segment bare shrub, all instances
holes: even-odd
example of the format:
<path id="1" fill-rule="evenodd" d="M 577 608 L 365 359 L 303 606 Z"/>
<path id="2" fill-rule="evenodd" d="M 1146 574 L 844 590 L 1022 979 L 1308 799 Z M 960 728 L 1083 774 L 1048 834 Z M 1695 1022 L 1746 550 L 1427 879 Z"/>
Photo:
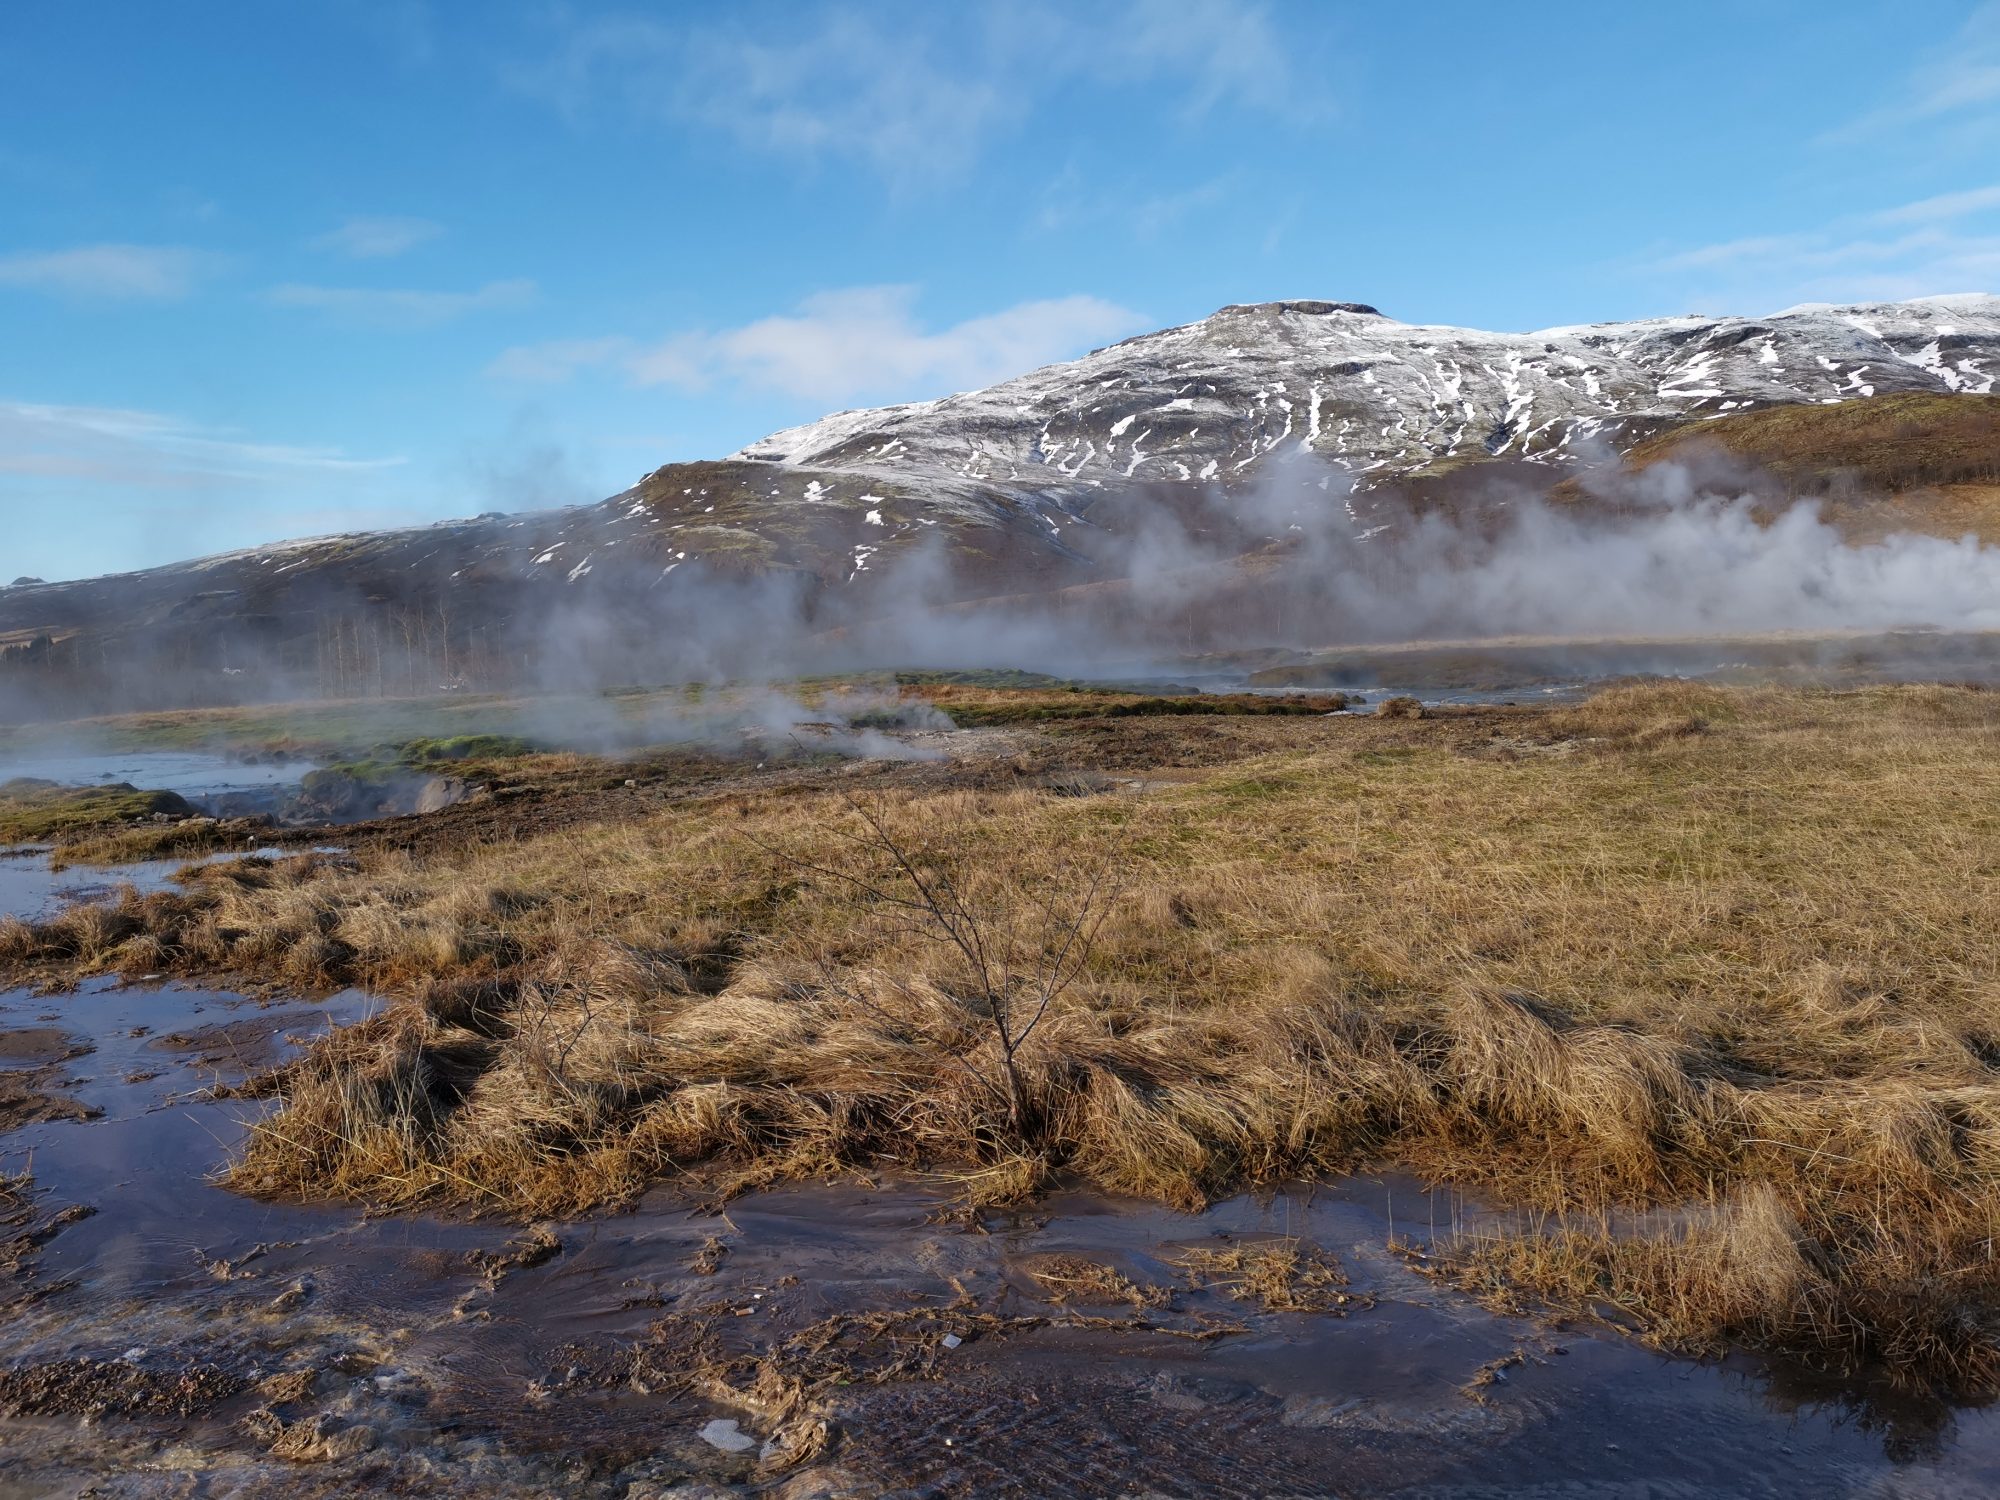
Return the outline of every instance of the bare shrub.
<path id="1" fill-rule="evenodd" d="M 1111 859 L 1080 865 L 1065 861 L 1033 885 L 978 872 L 965 854 L 892 833 L 878 810 L 850 798 L 847 805 L 862 830 L 852 838 L 857 853 L 872 866 L 845 868 L 774 850 L 802 872 L 842 883 L 867 903 L 913 918 L 919 932 L 947 948 L 957 960 L 943 990 L 953 1004 L 982 1021 L 991 1056 L 957 1047 L 951 1055 L 1004 1104 L 1008 1131 L 1016 1143 L 1031 1140 L 1041 1124 L 1035 1094 L 1024 1075 L 1022 1054 L 1061 998 L 1084 973 L 1101 926 L 1119 894 Z"/>

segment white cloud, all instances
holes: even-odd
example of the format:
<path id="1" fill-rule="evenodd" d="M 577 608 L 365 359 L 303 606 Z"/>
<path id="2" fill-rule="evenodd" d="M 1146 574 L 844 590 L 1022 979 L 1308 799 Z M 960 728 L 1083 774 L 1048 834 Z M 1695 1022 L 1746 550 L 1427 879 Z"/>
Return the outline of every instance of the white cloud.
<path id="1" fill-rule="evenodd" d="M 332 287 L 292 283 L 270 289 L 265 299 L 278 306 L 320 311 L 344 320 L 400 327 L 433 326 L 473 312 L 521 306 L 533 302 L 539 289 L 531 279 L 495 281 L 469 292 L 398 289 Z"/>
<path id="2" fill-rule="evenodd" d="M 897 27 L 870 13 L 835 9 L 822 12 L 815 27 L 789 26 L 765 39 L 735 28 L 693 27 L 635 18 L 602 18 L 574 25 L 548 58 L 509 71 L 511 82 L 577 118 L 608 102 L 636 116 L 697 122 L 753 148 L 812 158 L 828 155 L 863 160 L 890 178 L 905 180 L 963 166 L 1012 103 L 993 80 L 934 55 L 925 26 Z"/>
<path id="3" fill-rule="evenodd" d="M 1694 293 L 1702 306 L 1777 307 L 1805 301 L 1888 300 L 2000 287 L 2000 188 L 1988 185 L 1842 218 L 1819 228 L 1790 234 L 1750 237 L 1689 249 L 1653 261 L 1641 269 L 1648 275 L 1675 280 Z"/>
<path id="4" fill-rule="evenodd" d="M 1155 84 L 1190 117 L 1221 108 L 1240 108 L 1303 123 L 1323 116 L 1329 100 L 1324 71 L 1303 63 L 1301 38 L 1279 36 L 1264 6 L 1245 0 L 1135 0 L 1085 7 L 1012 0 L 981 5 L 821 6 L 810 12 L 785 11 L 786 25 L 753 33 L 739 25 L 689 26 L 633 17 L 570 22 L 545 56 L 506 71 L 512 85 L 580 119 L 609 103 L 633 115 L 699 123 L 759 150 L 813 160 L 834 156 L 862 162 L 903 185 L 969 169 L 987 145 L 1069 85 Z"/>
<path id="5" fill-rule="evenodd" d="M 1829 143 L 1848 142 L 1914 126 L 1964 121 L 1969 115 L 1990 117 L 1993 107 L 2000 104 L 2000 0 L 1989 0 L 1976 8 L 1948 44 L 1931 49 L 1923 61 L 1898 82 L 1890 102 L 1864 113 L 1826 136 Z"/>
<path id="6" fill-rule="evenodd" d="M 1124 15 L 1113 22 L 1102 54 L 1106 68 L 1145 77 L 1164 77 L 1181 81 L 1189 110 L 1197 114 L 1228 105 L 1282 115 L 1301 123 L 1321 117 L 1330 109 L 1330 99 L 1320 82 L 1294 65 L 1300 39 L 1278 34 L 1264 5 L 1235 0 L 1130 0 Z"/>
<path id="7" fill-rule="evenodd" d="M 913 316 L 914 288 L 881 285 L 828 292 L 806 299 L 796 313 L 764 318 L 734 329 L 677 335 L 632 356 L 627 365 L 636 382 L 699 389 L 721 381 L 827 403 L 882 399 L 915 399 L 991 384 L 1147 326 L 1139 314 L 1098 298 L 1082 295 L 1028 302 L 937 330 L 925 330 Z"/>
<path id="8" fill-rule="evenodd" d="M 691 45 L 691 65 L 676 96 L 680 110 L 693 119 L 735 136 L 746 145 L 780 154 L 853 156 L 867 162 L 893 179 L 963 168 L 973 160 L 983 139 L 1017 109 L 1018 101 L 998 80 L 939 58 L 918 29 L 896 34 L 860 14 L 836 12 L 816 35 L 772 42 L 699 34 Z"/>
<path id="9" fill-rule="evenodd" d="M 171 301 L 188 295 L 214 258 L 191 248 L 111 244 L 97 244 L 56 251 L 19 253 L 0 257 L 0 284 L 90 299 Z"/>
<path id="10" fill-rule="evenodd" d="M 393 216 L 350 216 L 335 229 L 312 240 L 313 247 L 360 259 L 392 258 L 443 234 L 443 226 L 428 219 Z"/>
<path id="11" fill-rule="evenodd" d="M 525 383 L 559 383 L 569 379 L 584 369 L 611 363 L 633 349 L 632 340 L 619 336 L 556 340 L 537 344 L 509 347 L 487 365 L 485 373 L 494 378 Z"/>
<path id="12" fill-rule="evenodd" d="M 203 428 L 172 416 L 142 410 L 56 405 L 0 400 L 0 474 L 172 488 L 230 483 L 295 483 L 308 479 L 334 479 L 402 465 L 404 458 L 354 459 L 337 449 L 258 442 L 232 433 Z"/>
<path id="13" fill-rule="evenodd" d="M 915 316 L 916 289 L 904 286 L 873 286 L 830 291 L 805 299 L 793 313 L 765 317 L 731 329 L 682 332 L 646 346 L 621 336 L 558 340 L 506 349 L 487 366 L 490 376 L 524 382 L 562 382 L 588 369 L 614 369 L 639 386 L 674 385 L 691 391 L 729 385 L 826 403 L 918 399 L 992 384 L 1149 326 L 1141 315 L 1102 299 L 1080 295 L 1031 301 L 942 328 L 926 329 Z"/>
<path id="14" fill-rule="evenodd" d="M 2000 206 L 2000 184 L 1932 197 L 1875 214 L 1872 221 L 1884 224 L 1948 222 Z"/>

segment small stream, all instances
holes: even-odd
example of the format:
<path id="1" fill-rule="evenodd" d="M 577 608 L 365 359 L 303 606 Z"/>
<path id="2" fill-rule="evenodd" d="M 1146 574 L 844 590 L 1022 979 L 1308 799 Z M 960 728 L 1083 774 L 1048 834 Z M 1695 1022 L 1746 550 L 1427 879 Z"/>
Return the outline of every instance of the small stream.
<path id="1" fill-rule="evenodd" d="M 46 918 L 71 903 L 104 899 L 126 884 L 145 894 L 167 888 L 177 871 L 214 860 L 249 858 L 276 858 L 301 852 L 294 848 L 267 847 L 249 851 L 229 850 L 198 860 L 160 860 L 131 862 L 114 865 L 74 865 L 60 871 L 51 869 L 48 848 L 40 846 L 0 847 L 0 919 L 11 916 L 29 920 Z M 323 846 L 315 852 L 341 852 L 332 846 Z"/>
<path id="2" fill-rule="evenodd" d="M 199 805 L 224 798 L 240 797 L 294 788 L 317 763 L 305 760 L 246 761 L 206 752 L 137 750 L 125 752 L 54 754 L 12 753 L 0 758 L 0 782 L 17 778 L 42 780 L 79 788 L 124 782 L 141 789 L 172 791 Z"/>
<path id="3" fill-rule="evenodd" d="M 1744 1358 L 1711 1365 L 1665 1358 L 1609 1333 L 1496 1316 L 1412 1271 L 1391 1240 L 1423 1242 L 1466 1210 L 1408 1180 L 1372 1177 L 1225 1202 L 1198 1216 L 1074 1191 L 967 1226 L 952 1219 L 946 1183 L 787 1186 L 699 1212 L 667 1185 L 629 1212 L 537 1227 L 363 1211 L 349 1204 L 267 1204 L 227 1192 L 214 1175 L 269 1105 L 211 1095 L 375 1008 L 364 994 L 264 1004 L 224 992 L 91 981 L 69 995 L 0 994 L 0 1083 L 63 1105 L 0 1135 L 0 1174 L 32 1173 L 12 1274 L 0 1284 L 0 1495 L 296 1495 L 388 1490 L 456 1495 L 1112 1495 L 1989 1495 L 2000 1492 L 2000 1418 L 1815 1384 Z M 1327 1311 L 1273 1311 L 1188 1276 L 1186 1257 L 1277 1240 L 1336 1256 L 1348 1281 Z M 785 1435 L 773 1410 L 685 1375 L 720 1358 L 811 1376 L 833 1355 L 811 1353 L 832 1326 L 852 1371 L 814 1393 L 825 1446 L 792 1470 L 759 1458 Z M 1149 1300 L 1071 1289 L 1078 1265 L 1106 1268 Z"/>
<path id="4" fill-rule="evenodd" d="M 329 827 L 443 808 L 473 792 L 449 765 L 383 767 L 359 773 L 330 767 L 326 776 L 313 777 L 317 762 L 293 759 L 237 759 L 210 753 L 142 751 L 34 757 L 0 755 L 0 785 L 18 779 L 74 789 L 123 785 L 140 791 L 177 793 L 195 812 L 219 819 L 270 822 L 288 828 Z M 167 821 L 173 815 L 159 812 L 154 818 Z"/>
<path id="5" fill-rule="evenodd" d="M 313 762 L 293 760 L 252 763 L 201 752 L 138 751 L 44 756 L 9 755 L 0 759 L 0 783 L 17 778 L 43 780 L 74 788 L 126 783 L 140 789 L 172 791 L 205 810 L 230 815 L 270 810 L 316 766 Z M 100 899 L 126 883 L 146 893 L 166 888 L 175 872 L 191 862 L 179 859 L 132 862 L 109 866 L 76 865 L 61 871 L 51 870 L 47 845 L 0 845 L 0 917 L 43 918 L 71 902 Z M 286 851 L 274 848 L 249 851 L 254 857 L 275 857 Z M 213 857 L 243 858 L 243 850 Z"/>

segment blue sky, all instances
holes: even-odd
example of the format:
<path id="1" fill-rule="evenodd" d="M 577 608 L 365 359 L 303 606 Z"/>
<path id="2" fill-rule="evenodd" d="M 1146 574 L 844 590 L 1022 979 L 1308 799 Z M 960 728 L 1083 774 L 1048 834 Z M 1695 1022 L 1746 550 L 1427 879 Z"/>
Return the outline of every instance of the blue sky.
<path id="1" fill-rule="evenodd" d="M 1401 319 L 1512 329 L 1680 312 L 1767 312 L 1802 301 L 2000 289 L 2000 4 L 1736 0 L 1649 5 L 1203 0 L 896 4 L 608 5 L 499 0 L 79 0 L 0 6 L 0 575 L 82 576 L 293 535 L 596 500 L 662 462 L 721 456 L 768 431 L 847 406 L 922 398 L 981 384 L 1233 302 L 1307 296 L 1366 301 Z"/>

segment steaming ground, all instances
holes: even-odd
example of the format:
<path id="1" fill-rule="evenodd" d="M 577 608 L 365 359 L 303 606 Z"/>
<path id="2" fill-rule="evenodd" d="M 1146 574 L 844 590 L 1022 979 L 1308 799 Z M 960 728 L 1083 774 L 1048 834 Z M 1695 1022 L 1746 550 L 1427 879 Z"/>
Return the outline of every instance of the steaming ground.
<path id="1" fill-rule="evenodd" d="M 566 584 L 386 578 L 364 595 L 280 580 L 258 619 L 312 622 L 311 633 L 265 638 L 223 617 L 194 634 L 169 620 L 113 649 L 81 632 L 45 648 L 50 661 L 0 673 L 0 713 L 15 721 L 184 704 L 494 692 L 574 696 L 640 685 L 733 684 L 781 693 L 798 678 L 910 668 L 1029 670 L 1066 678 L 1164 670 L 1219 654 L 1304 652 L 1407 641 L 1572 637 L 1585 640 L 1918 630 L 1971 635 L 2000 627 L 2000 544 L 1906 528 L 1857 538 L 1817 498 L 1792 498 L 1789 481 L 1700 449 L 1628 473 L 1607 454 L 1550 495 L 1550 472 L 1474 473 L 1449 494 L 1357 489 L 1347 472 L 1305 455 L 1270 461 L 1239 486 L 1110 491 L 1094 505 L 1088 569 L 1025 578 L 933 532 L 840 581 L 793 566 L 730 566 L 698 559 L 662 568 L 640 548 L 611 550 Z M 662 739 L 732 732 L 704 710 L 659 732 Z M 806 719 L 777 699 L 750 715 L 776 733 Z M 561 743 L 590 744 L 588 722 L 571 727 Z"/>
<path id="2" fill-rule="evenodd" d="M 1872 541 L 1850 542 L 1811 499 L 1778 506 L 1751 487 L 1723 487 L 1695 467 L 1661 463 L 1640 476 L 1600 475 L 1591 503 L 1562 505 L 1527 491 L 1483 495 L 1475 505 L 1374 524 L 1326 476 L 1297 464 L 1249 495 L 1209 496 L 1195 513 L 1151 512 L 1115 560 L 1113 581 L 1036 594 L 951 603 L 965 589 L 938 552 L 919 552 L 890 570 L 892 608 L 830 627 L 802 610 L 786 586 L 716 599 L 693 630 L 689 654 L 702 670 L 777 677 L 904 667 L 1025 669 L 1060 676 L 1113 675 L 1138 663 L 1159 672 L 1211 653 L 1326 649 L 1346 645 L 1533 637 L 1587 641 L 1924 631 L 1975 635 L 2000 629 L 2000 545 L 1903 531 Z M 571 681 L 602 666 L 616 623 L 584 612 L 565 617 L 550 640 Z M 622 660 L 619 669 L 678 681 L 676 663 Z"/>

